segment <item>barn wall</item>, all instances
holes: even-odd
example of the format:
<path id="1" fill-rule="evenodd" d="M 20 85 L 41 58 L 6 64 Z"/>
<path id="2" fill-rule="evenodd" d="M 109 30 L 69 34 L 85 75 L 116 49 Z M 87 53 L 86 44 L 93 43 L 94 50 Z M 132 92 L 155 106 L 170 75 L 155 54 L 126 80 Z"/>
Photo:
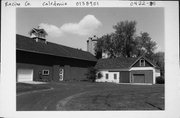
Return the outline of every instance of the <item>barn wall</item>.
<path id="1" fill-rule="evenodd" d="M 86 74 L 88 69 L 86 68 L 74 67 L 69 68 L 72 70 L 70 70 L 71 80 L 79 80 L 77 81 L 82 80 L 86 80 L 86 75 L 84 74 Z"/>
<path id="2" fill-rule="evenodd" d="M 68 81 L 72 80 L 71 77 L 71 67 L 69 65 L 65 65 L 64 68 L 64 81 Z"/>
<path id="3" fill-rule="evenodd" d="M 63 68 L 64 70 L 64 81 L 75 80 L 79 80 L 86 79 L 85 73 L 87 73 L 88 66 L 89 67 L 95 66 L 96 62 L 97 61 L 91 61 L 76 59 L 70 58 L 60 57 L 49 55 L 35 53 L 22 51 L 17 50 L 16 53 L 17 68 L 21 67 L 28 68 L 33 68 L 34 72 L 34 81 L 40 80 L 39 78 L 47 79 L 55 81 L 59 81 L 59 68 Z M 48 76 L 40 76 L 38 73 L 44 69 L 49 69 L 50 71 L 50 75 Z"/>
<path id="4" fill-rule="evenodd" d="M 33 69 L 33 81 L 60 81 L 59 78 L 59 70 L 60 68 L 64 69 L 64 72 L 63 81 L 69 81 L 76 80 L 74 81 L 85 80 L 86 78 L 87 68 L 73 67 L 72 67 L 68 65 L 63 66 L 57 65 L 50 66 L 46 66 L 31 64 L 17 63 L 17 69 Z M 48 70 L 49 70 L 49 75 L 43 75 L 41 74 L 42 70 L 45 70 L 43 69 Z"/>
<path id="5" fill-rule="evenodd" d="M 53 81 L 60 81 L 59 78 L 60 80 L 59 73 L 60 68 L 64 69 L 64 67 L 59 65 L 53 65 Z"/>
<path id="6" fill-rule="evenodd" d="M 33 81 L 47 81 L 45 80 L 49 81 L 52 81 L 52 75 L 53 69 L 52 71 L 52 66 L 45 66 L 39 65 L 31 64 L 17 63 L 16 66 L 17 70 L 16 68 L 16 72 L 18 69 L 33 69 Z M 49 70 L 49 75 L 42 75 L 42 70 Z"/>

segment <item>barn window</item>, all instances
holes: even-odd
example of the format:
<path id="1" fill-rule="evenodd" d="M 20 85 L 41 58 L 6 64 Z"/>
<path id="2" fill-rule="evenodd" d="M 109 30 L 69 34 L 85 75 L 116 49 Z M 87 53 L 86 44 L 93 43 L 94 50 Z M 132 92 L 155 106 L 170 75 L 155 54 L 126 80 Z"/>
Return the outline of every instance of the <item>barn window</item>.
<path id="1" fill-rule="evenodd" d="M 117 74 L 114 74 L 114 79 L 117 79 Z"/>
<path id="2" fill-rule="evenodd" d="M 49 70 L 42 70 L 42 75 L 49 75 Z"/>
<path id="3" fill-rule="evenodd" d="M 106 78 L 107 80 L 109 75 L 107 74 L 106 74 Z"/>
<path id="4" fill-rule="evenodd" d="M 140 61 L 140 66 L 143 67 L 145 66 L 145 61 L 146 60 L 142 59 Z"/>

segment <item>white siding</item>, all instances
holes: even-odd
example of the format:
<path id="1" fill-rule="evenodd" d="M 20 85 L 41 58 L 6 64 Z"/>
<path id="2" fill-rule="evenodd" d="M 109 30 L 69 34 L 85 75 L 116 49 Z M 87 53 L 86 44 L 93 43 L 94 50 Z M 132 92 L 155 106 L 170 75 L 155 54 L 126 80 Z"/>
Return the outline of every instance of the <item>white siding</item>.
<path id="1" fill-rule="evenodd" d="M 162 76 L 160 74 L 160 70 L 158 69 L 156 69 L 155 72 L 155 77 L 157 77 Z"/>
<path id="2" fill-rule="evenodd" d="M 96 79 L 96 82 L 110 82 L 119 83 L 119 72 L 110 72 L 106 70 L 102 71 L 98 71 L 101 72 L 102 76 L 102 78 L 98 79 Z M 116 80 L 115 78 L 114 80 L 114 74 L 118 75 L 117 76 Z M 106 74 L 108 74 L 108 79 L 106 79 Z"/>

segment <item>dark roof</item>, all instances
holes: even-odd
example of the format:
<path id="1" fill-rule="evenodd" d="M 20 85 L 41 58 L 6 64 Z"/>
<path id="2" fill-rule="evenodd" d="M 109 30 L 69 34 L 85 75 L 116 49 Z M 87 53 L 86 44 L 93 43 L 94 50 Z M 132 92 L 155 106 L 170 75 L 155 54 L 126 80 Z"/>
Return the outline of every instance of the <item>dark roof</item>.
<path id="1" fill-rule="evenodd" d="M 98 60 L 98 61 L 95 67 L 99 69 L 127 69 L 138 59 L 136 58 L 126 58 L 116 57 L 118 58 L 106 59 L 102 59 Z"/>
<path id="2" fill-rule="evenodd" d="M 108 59 L 102 59 L 98 60 L 98 61 L 95 67 L 98 69 L 128 69 L 134 65 L 139 59 L 143 58 L 151 64 L 153 65 L 151 66 L 157 67 L 157 65 L 156 65 L 151 61 L 148 59 L 143 55 L 142 56 L 135 58 L 128 58 L 120 57 Z"/>
<path id="3" fill-rule="evenodd" d="M 69 47 L 53 43 L 49 42 L 44 43 L 40 42 L 36 42 L 36 41 L 28 37 L 27 37 L 20 35 L 17 34 L 16 37 L 16 49 L 19 50 L 30 52 L 45 54 L 50 55 L 58 56 L 62 57 L 73 58 L 83 60 L 93 61 L 97 61 L 97 60 L 91 53 L 77 49 L 76 49 Z"/>

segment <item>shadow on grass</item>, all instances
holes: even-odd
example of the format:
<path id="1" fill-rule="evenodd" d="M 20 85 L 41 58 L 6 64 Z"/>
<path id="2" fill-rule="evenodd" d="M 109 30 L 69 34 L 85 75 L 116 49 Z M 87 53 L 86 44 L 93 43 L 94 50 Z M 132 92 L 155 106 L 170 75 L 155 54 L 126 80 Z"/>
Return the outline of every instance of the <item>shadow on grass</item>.
<path id="1" fill-rule="evenodd" d="M 49 89 L 52 87 L 47 86 L 49 85 L 43 84 L 34 84 L 20 83 L 16 83 L 16 92 L 17 94 L 26 92 L 30 91 L 39 90 Z"/>

